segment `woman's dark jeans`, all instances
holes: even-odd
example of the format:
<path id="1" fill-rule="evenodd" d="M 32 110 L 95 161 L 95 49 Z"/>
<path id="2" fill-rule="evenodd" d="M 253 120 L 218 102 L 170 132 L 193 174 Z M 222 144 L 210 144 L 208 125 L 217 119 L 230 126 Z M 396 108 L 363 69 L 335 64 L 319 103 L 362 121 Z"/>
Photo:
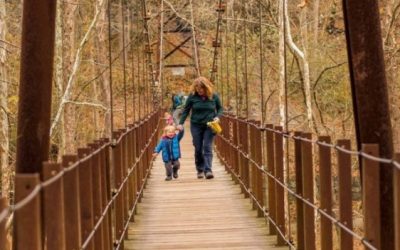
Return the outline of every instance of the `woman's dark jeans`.
<path id="1" fill-rule="evenodd" d="M 207 173 L 212 171 L 212 163 L 213 155 L 212 148 L 213 140 L 215 135 L 212 131 L 207 125 L 203 125 L 195 124 L 191 123 L 191 127 L 190 127 L 193 140 L 193 144 L 195 148 L 195 163 L 197 172 L 203 172 Z"/>

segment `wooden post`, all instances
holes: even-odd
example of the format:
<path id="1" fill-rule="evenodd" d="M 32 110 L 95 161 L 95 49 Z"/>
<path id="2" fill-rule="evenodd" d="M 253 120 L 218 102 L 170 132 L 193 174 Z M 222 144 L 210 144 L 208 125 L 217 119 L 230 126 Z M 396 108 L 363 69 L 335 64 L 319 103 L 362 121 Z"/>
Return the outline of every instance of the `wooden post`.
<path id="1" fill-rule="evenodd" d="M 275 200 L 276 208 L 276 223 L 280 231 L 284 236 L 285 232 L 285 217 L 284 194 L 284 189 L 279 183 L 275 182 L 275 194 L 276 202 Z M 284 178 L 283 159 L 283 135 L 276 132 L 274 136 L 275 142 L 275 165 L 274 163 L 275 169 L 275 178 L 283 183 L 285 182 Z M 277 245 L 285 245 L 286 243 L 284 237 L 280 234 L 278 234 L 277 239 Z M 284 129 L 280 126 L 276 126 L 274 130 L 281 131 Z"/>
<path id="2" fill-rule="evenodd" d="M 40 204 L 41 196 L 39 192 L 31 201 L 21 208 L 15 211 L 14 223 L 13 246 L 13 250 L 42 250 L 42 236 L 41 213 L 41 208 Z M 40 182 L 39 174 L 17 174 L 15 177 L 15 202 L 16 204 L 28 196 Z"/>
<path id="3" fill-rule="evenodd" d="M 79 175 L 79 183 L 82 185 L 79 185 L 80 201 L 81 224 L 82 244 L 84 243 L 91 232 L 93 228 L 93 194 L 92 173 L 90 158 L 80 163 L 78 167 Z M 88 156 L 90 151 L 89 148 L 78 148 L 78 156 L 80 160 L 84 159 Z M 94 243 L 93 238 L 87 248 L 87 249 L 94 250 Z"/>
<path id="4" fill-rule="evenodd" d="M 7 219 L 5 218 L 0 224 L 0 249 L 8 249 L 7 240 L 7 230 L 6 225 Z M 8 201 L 6 197 L 1 197 L 0 200 L 0 213 L 6 209 L 7 209 L 8 205 Z"/>
<path id="5" fill-rule="evenodd" d="M 332 183 L 331 176 L 332 178 L 331 163 L 331 148 L 323 145 L 319 145 L 319 157 L 320 189 L 320 209 L 326 213 L 332 216 Z M 321 213 L 321 250 L 331 250 L 333 246 L 332 237 L 332 225 L 331 220 L 327 218 Z M 324 142 L 330 144 L 332 139 L 328 136 L 320 136 L 317 141 Z"/>
<path id="6" fill-rule="evenodd" d="M 294 145 L 295 149 L 295 164 L 296 194 L 302 197 L 303 195 L 303 189 L 302 158 L 302 144 L 301 140 L 295 139 Z M 303 201 L 296 198 L 296 213 L 297 223 L 296 227 L 297 231 L 297 244 L 298 250 L 304 250 L 304 222 Z M 299 137 L 302 136 L 302 132 L 296 131 L 294 134 L 295 137 Z"/>
<path id="7" fill-rule="evenodd" d="M 124 221 L 123 214 L 123 202 L 122 189 L 121 192 L 117 194 L 114 195 L 116 195 L 115 204 L 115 240 L 119 240 L 120 239 L 123 232 L 123 225 Z M 114 181 L 115 179 L 114 187 L 117 191 L 119 189 L 121 184 L 122 184 L 122 144 L 120 143 L 113 148 L 114 172 Z M 114 132 L 114 138 L 118 138 L 120 137 L 120 133 L 118 132 Z"/>
<path id="8" fill-rule="evenodd" d="M 65 223 L 65 229 L 66 249 L 79 249 L 82 243 L 81 215 L 80 210 L 80 197 L 79 166 L 71 171 L 65 172 L 64 177 L 64 190 L 68 192 L 68 195 L 64 195 L 64 201 Z M 65 155 L 62 159 L 62 165 L 65 169 L 77 162 L 78 158 L 76 155 Z"/>
<path id="9" fill-rule="evenodd" d="M 267 130 L 266 134 L 267 154 L 267 171 L 272 175 L 276 174 L 275 173 L 274 160 L 274 134 L 271 130 Z M 270 177 L 268 179 L 268 208 L 270 216 L 273 221 L 276 221 L 276 217 L 275 196 L 275 184 L 274 180 Z M 277 234 L 275 227 L 270 224 L 269 228 L 269 232 L 272 236 Z M 274 125 L 270 124 L 265 125 L 268 129 L 272 129 Z"/>
<path id="10" fill-rule="evenodd" d="M 379 198 L 380 192 L 379 164 L 377 161 L 373 161 L 363 157 L 362 167 L 363 167 L 362 173 L 363 173 L 362 183 L 363 191 L 363 203 L 364 219 L 365 237 L 372 245 L 378 249 L 381 249 L 381 242 L 380 231 L 381 227 L 380 214 L 380 202 Z M 363 152 L 376 157 L 379 157 L 379 146 L 376 144 L 362 144 L 362 150 Z"/>
<path id="11" fill-rule="evenodd" d="M 345 226 L 351 230 L 353 229 L 352 216 L 352 203 L 351 180 L 351 155 L 338 150 L 337 152 L 338 158 L 338 166 L 339 188 L 339 206 L 340 220 Z M 353 241 L 352 236 L 342 229 L 340 229 L 340 249 L 353 250 Z M 347 150 L 350 150 L 350 140 L 337 140 L 337 145 Z"/>
<path id="12" fill-rule="evenodd" d="M 92 174 L 92 187 L 93 215 L 93 229 L 99 220 L 102 214 L 102 204 L 101 195 L 102 191 L 101 186 L 101 175 L 100 177 L 101 172 L 99 166 L 100 161 L 98 153 L 94 153 L 98 148 L 98 145 L 95 143 L 87 145 L 91 150 L 92 155 L 90 161 L 90 166 Z M 99 226 L 94 234 L 94 245 L 96 250 L 98 249 L 101 250 L 103 249 L 103 230 L 102 226 Z"/>
<path id="13" fill-rule="evenodd" d="M 44 187 L 43 194 L 43 221 L 45 238 L 44 245 L 44 249 L 58 249 L 62 250 L 66 249 L 65 235 L 64 210 L 64 199 L 63 178 L 61 178 L 57 181 L 52 183 L 48 186 Z M 55 163 L 51 163 L 45 162 L 44 164 L 43 162 L 42 179 L 43 182 L 55 176 L 61 172 L 61 164 Z"/>
<path id="14" fill-rule="evenodd" d="M 384 55 L 381 29 L 379 0 L 367 0 L 363 1 L 355 0 L 343 0 L 343 12 L 346 35 L 348 55 L 348 62 L 350 75 L 353 104 L 355 127 L 357 139 L 357 150 L 361 150 L 361 144 L 366 143 L 374 143 L 379 144 L 380 157 L 391 159 L 393 156 L 393 140 L 386 75 Z M 383 162 L 380 167 L 380 201 L 381 211 L 386 211 L 381 213 L 381 221 L 382 225 L 381 230 L 382 249 L 394 249 L 394 222 L 393 199 L 393 174 L 392 169 L 386 166 Z"/>
<path id="15" fill-rule="evenodd" d="M 399 168 L 395 166 L 394 169 L 394 201 L 395 221 L 395 248 L 396 250 L 400 250 L 400 170 Z M 400 153 L 396 153 L 394 158 L 399 164 L 400 162 Z"/>
<path id="16" fill-rule="evenodd" d="M 311 203 L 314 203 L 314 189 L 313 191 L 314 181 L 313 159 L 312 150 L 312 143 L 305 141 L 301 141 L 302 146 L 301 150 L 302 154 L 302 173 L 303 181 L 302 179 L 303 187 L 303 197 Z M 310 250 L 316 249 L 315 242 L 315 222 L 314 209 L 306 203 L 303 203 L 304 223 L 304 243 L 305 249 Z M 302 136 L 307 139 L 312 139 L 312 133 L 303 133 Z"/>

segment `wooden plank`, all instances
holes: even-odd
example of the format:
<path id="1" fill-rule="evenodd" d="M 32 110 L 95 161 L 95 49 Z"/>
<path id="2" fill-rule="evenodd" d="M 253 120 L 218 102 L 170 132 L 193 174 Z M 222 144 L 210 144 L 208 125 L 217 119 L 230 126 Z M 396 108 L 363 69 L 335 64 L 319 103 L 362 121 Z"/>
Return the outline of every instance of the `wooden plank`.
<path id="1" fill-rule="evenodd" d="M 142 201 L 139 205 L 135 221 L 131 223 L 128 232 L 128 237 L 125 241 L 125 249 L 241 249 L 288 249 L 288 247 L 275 247 L 276 236 L 268 236 L 268 228 L 265 219 L 257 217 L 257 211 L 253 210 L 249 199 L 244 199 L 239 185 L 235 184 L 218 160 L 215 153 L 213 164 L 213 171 L 215 178 L 210 180 L 202 179 L 197 179 L 193 159 L 188 157 L 193 155 L 193 147 L 190 142 L 191 136 L 185 136 L 181 144 L 183 158 L 181 162 L 181 169 L 179 173 L 179 178 L 171 181 L 164 181 L 165 175 L 164 165 L 159 156 L 155 161 Z"/>

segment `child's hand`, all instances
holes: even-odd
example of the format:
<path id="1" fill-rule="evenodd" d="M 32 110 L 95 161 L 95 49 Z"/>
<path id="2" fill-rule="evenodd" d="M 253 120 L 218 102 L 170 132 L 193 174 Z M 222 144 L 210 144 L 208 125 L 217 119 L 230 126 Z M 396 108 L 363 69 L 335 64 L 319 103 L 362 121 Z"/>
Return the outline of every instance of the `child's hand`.
<path id="1" fill-rule="evenodd" d="M 155 157 L 159 154 L 157 153 L 153 153 L 153 155 L 151 156 Z"/>
<path id="2" fill-rule="evenodd" d="M 183 129 L 183 125 L 179 124 L 176 128 L 180 131 L 184 130 Z"/>

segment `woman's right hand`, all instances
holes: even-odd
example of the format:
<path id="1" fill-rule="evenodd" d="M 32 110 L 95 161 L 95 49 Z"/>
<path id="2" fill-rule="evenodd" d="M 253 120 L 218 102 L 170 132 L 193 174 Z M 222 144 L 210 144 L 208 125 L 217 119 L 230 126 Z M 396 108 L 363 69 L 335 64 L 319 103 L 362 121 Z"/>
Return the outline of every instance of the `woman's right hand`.
<path id="1" fill-rule="evenodd" d="M 183 125 L 179 124 L 176 128 L 180 131 L 184 130 L 183 129 Z"/>

